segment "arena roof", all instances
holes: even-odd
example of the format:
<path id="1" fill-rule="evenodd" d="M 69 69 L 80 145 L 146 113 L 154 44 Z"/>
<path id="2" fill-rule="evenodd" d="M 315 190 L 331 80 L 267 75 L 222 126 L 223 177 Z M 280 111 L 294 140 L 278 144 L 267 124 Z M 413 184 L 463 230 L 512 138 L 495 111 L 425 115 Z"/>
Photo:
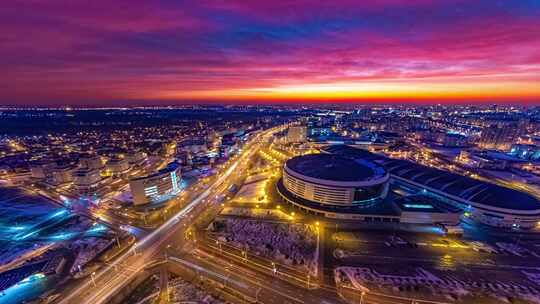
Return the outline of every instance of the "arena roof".
<path id="1" fill-rule="evenodd" d="M 327 146 L 322 149 L 323 152 L 341 156 L 358 158 L 373 161 L 385 159 L 386 158 L 365 150 L 356 148 L 346 145 L 331 145 Z"/>
<path id="2" fill-rule="evenodd" d="M 356 160 L 335 155 L 329 154 L 309 154 L 307 155 L 299 156 L 289 159 L 286 163 L 286 167 L 298 173 L 308 177 L 325 180 L 340 181 L 346 182 L 365 181 L 384 176 L 386 172 L 383 167 L 371 162 L 362 159 Z"/>
<path id="3" fill-rule="evenodd" d="M 445 171 L 416 164 L 408 161 L 387 159 L 382 163 L 392 174 L 449 194 L 463 199 L 469 201 L 485 205 L 499 208 L 528 211 L 540 209 L 540 203 L 537 198 L 529 194 L 523 192 L 474 179 Z"/>
<path id="4" fill-rule="evenodd" d="M 344 145 L 335 145 L 325 147 L 322 151 L 338 156 L 355 159 L 358 158 L 371 160 L 383 165 L 390 174 L 460 198 L 467 201 L 493 207 L 511 210 L 528 211 L 540 210 L 540 201 L 535 197 L 527 193 L 486 182 L 481 181 L 446 171 L 417 164 L 409 161 L 392 159 L 372 153 L 368 151 Z"/>

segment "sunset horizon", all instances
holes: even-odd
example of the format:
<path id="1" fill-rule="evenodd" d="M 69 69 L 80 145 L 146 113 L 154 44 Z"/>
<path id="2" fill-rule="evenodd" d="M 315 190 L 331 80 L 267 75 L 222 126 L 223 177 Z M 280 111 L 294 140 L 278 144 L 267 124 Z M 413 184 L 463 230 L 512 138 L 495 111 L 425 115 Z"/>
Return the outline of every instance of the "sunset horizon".
<path id="1" fill-rule="evenodd" d="M 211 4 L 207 2 L 190 3 L 164 2 L 154 5 L 141 1 L 87 3 L 54 1 L 18 2 L 7 4 L 0 10 L 1 24 L 0 36 L 3 41 L 0 64 L 3 71 L 1 78 L 0 103 L 17 105 L 84 104 L 89 102 L 103 104 L 134 100 L 140 103 L 180 104 L 186 102 L 240 103 L 244 102 L 281 103 L 367 101 L 373 100 L 419 102 L 430 100 L 480 103 L 505 102 L 536 104 L 540 102 L 540 4 L 536 1 L 423 1 L 404 1 L 392 0 L 361 3 L 346 0 L 328 4 L 306 1 L 263 3 L 236 1 Z"/>

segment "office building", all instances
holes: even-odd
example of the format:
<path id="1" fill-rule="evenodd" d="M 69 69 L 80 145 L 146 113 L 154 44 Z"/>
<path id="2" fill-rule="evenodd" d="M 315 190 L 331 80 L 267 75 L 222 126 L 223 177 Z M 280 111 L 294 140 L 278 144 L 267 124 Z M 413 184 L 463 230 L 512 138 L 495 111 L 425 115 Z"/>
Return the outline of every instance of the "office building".
<path id="1" fill-rule="evenodd" d="M 181 174 L 180 165 L 175 162 L 169 164 L 164 168 L 152 174 L 131 179 L 129 183 L 133 198 L 134 205 L 140 205 L 165 201 L 173 197 L 179 193 L 181 189 Z"/>

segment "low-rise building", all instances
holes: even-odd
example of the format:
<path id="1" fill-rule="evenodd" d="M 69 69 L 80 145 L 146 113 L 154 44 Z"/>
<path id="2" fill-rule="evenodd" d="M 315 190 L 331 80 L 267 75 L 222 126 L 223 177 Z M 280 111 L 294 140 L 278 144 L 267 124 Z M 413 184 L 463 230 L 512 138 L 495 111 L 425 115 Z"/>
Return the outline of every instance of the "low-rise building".
<path id="1" fill-rule="evenodd" d="M 52 170 L 53 183 L 57 184 L 61 184 L 68 183 L 73 181 L 73 173 L 76 169 L 76 167 L 72 165 L 67 164 L 65 165 L 58 166 Z"/>
<path id="2" fill-rule="evenodd" d="M 117 176 L 125 174 L 129 171 L 131 167 L 127 159 L 123 158 L 112 158 L 114 159 L 110 159 L 107 163 L 107 172 L 111 174 L 112 175 Z"/>
<path id="3" fill-rule="evenodd" d="M 99 155 L 95 155 L 88 154 L 81 156 L 79 160 L 80 166 L 83 167 L 93 169 L 101 169 L 104 167 L 104 163 L 102 159 Z"/>
<path id="4" fill-rule="evenodd" d="M 146 161 L 147 159 L 147 154 L 141 151 L 137 150 L 135 151 L 133 151 L 126 154 L 125 157 L 131 166 L 136 166 L 140 165 Z"/>
<path id="5" fill-rule="evenodd" d="M 97 191 L 100 186 L 101 186 L 103 179 L 100 173 L 100 169 L 84 168 L 80 168 L 73 172 L 73 180 L 74 186 L 76 191 L 82 194 L 85 194 Z"/>

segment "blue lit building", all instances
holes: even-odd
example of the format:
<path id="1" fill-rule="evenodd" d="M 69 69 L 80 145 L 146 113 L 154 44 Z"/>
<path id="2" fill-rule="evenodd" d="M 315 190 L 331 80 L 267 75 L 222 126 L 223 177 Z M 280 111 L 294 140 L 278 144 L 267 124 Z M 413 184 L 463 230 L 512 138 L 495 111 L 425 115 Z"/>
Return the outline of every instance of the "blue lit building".
<path id="1" fill-rule="evenodd" d="M 180 187 L 181 181 L 181 174 L 180 165 L 176 162 L 172 162 L 162 169 L 152 174 L 131 179 L 129 183 L 133 198 L 134 205 L 141 205 L 151 203 L 161 202 L 171 198 L 178 194 L 182 188 Z"/>

